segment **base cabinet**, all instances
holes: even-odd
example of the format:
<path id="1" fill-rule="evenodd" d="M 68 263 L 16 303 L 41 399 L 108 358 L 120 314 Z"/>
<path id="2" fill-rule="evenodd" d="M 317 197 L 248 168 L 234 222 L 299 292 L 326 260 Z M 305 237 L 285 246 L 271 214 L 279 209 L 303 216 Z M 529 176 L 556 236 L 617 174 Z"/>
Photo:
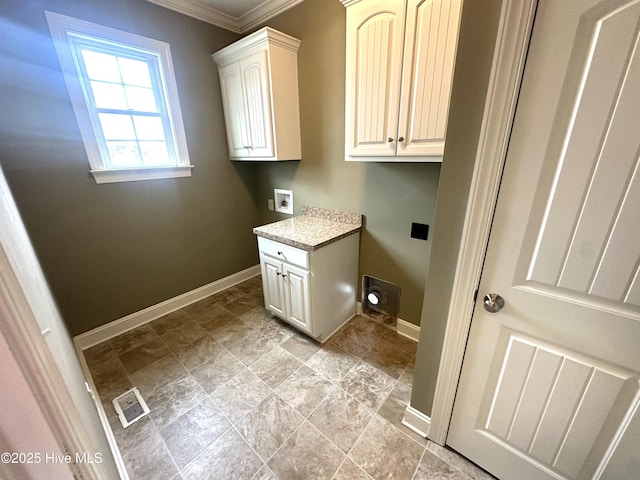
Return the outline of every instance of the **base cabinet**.
<path id="1" fill-rule="evenodd" d="M 309 280 L 310 272 L 287 263 L 273 258 L 268 255 L 261 253 L 260 257 L 265 301 L 265 307 L 274 314 L 306 333 L 311 334 L 310 313 L 310 293 Z"/>
<path id="2" fill-rule="evenodd" d="M 355 314 L 356 306 L 359 240 L 359 232 L 310 252 L 267 239 L 258 237 L 265 306 L 273 314 L 322 343 L 328 338 Z"/>

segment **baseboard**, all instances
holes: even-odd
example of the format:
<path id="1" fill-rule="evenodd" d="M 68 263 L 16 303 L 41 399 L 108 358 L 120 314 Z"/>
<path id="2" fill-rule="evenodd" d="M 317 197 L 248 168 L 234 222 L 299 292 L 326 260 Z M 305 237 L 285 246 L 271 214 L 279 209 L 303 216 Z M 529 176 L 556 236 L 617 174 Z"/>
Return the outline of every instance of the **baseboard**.
<path id="1" fill-rule="evenodd" d="M 397 323 L 396 330 L 398 334 L 408 338 L 414 341 L 418 342 L 419 338 L 420 331 L 420 327 L 402 319 L 398 318 Z M 361 302 L 356 302 L 356 313 L 359 315 L 363 315 L 362 304 Z M 374 318 L 368 317 L 375 321 L 378 321 Z"/>
<path id="2" fill-rule="evenodd" d="M 84 350 L 128 331 L 200 300 L 260 274 L 260 265 L 256 265 L 180 295 L 121 318 L 74 337 L 74 342 L 79 350 Z"/>
<path id="3" fill-rule="evenodd" d="M 428 437 L 431 423 L 430 417 L 409 405 L 406 409 L 402 423 L 410 429 L 422 437 L 426 438 Z"/>
<path id="4" fill-rule="evenodd" d="M 121 480 L 129 480 L 129 476 L 123 459 L 108 419 L 108 416 L 98 395 L 96 386 L 85 358 L 77 343 L 74 346 L 82 370 L 86 380 L 86 384 L 95 406 L 113 456 Z"/>
<path id="5" fill-rule="evenodd" d="M 397 319 L 397 333 L 410 339 L 418 342 L 420 334 L 420 326 L 415 325 L 402 319 Z"/>

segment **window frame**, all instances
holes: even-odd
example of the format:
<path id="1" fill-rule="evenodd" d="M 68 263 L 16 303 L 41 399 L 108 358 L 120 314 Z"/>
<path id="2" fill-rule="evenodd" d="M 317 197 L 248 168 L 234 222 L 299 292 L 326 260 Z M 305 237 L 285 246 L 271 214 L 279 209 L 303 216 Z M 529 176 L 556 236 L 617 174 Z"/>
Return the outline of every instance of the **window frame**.
<path id="1" fill-rule="evenodd" d="M 191 171 L 193 167 L 190 163 L 169 44 L 161 41 L 97 24 L 49 11 L 44 11 L 57 53 L 90 166 L 90 172 L 98 184 L 105 183 L 159 179 L 191 176 Z M 93 107 L 85 96 L 85 82 L 89 80 L 82 77 L 81 68 L 76 62 L 74 55 L 74 46 L 70 37 L 89 37 L 87 41 L 106 44 L 117 51 L 115 44 L 122 44 L 122 51 L 138 52 L 146 58 L 155 57 L 157 62 L 158 85 L 160 92 L 154 91 L 154 98 L 162 97 L 164 101 L 158 108 L 168 121 L 168 127 L 163 119 L 164 130 L 171 133 L 172 138 L 165 138 L 167 149 L 173 146 L 173 152 L 169 152 L 169 157 L 176 159 L 173 165 L 129 167 L 110 166 L 107 160 L 108 152 L 101 128 L 93 117 Z"/>

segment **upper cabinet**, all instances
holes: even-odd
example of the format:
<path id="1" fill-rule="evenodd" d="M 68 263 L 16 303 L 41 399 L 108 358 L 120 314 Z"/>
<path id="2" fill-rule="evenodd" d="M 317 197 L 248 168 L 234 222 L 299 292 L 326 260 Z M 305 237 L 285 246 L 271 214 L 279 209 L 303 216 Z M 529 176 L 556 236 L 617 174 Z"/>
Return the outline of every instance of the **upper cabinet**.
<path id="1" fill-rule="evenodd" d="M 300 44 L 299 40 L 270 28 L 266 27 L 213 54 L 212 58 L 218 66 L 230 158 L 236 160 L 272 161 L 301 159 L 297 63 L 297 51 Z"/>
<path id="2" fill-rule="evenodd" d="M 346 161 L 438 162 L 442 160 L 459 26 L 461 0 L 340 0 L 347 7 L 346 70 L 346 120 L 345 147 Z"/>

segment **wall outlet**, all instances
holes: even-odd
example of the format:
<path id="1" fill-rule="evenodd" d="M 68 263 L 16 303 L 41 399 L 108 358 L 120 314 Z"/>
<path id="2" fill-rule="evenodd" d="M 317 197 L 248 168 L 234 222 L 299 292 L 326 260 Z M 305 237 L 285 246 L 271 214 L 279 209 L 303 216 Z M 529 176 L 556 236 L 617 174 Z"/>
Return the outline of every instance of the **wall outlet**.
<path id="1" fill-rule="evenodd" d="M 273 211 L 274 209 L 274 200 L 272 199 L 268 199 L 268 210 Z"/>

